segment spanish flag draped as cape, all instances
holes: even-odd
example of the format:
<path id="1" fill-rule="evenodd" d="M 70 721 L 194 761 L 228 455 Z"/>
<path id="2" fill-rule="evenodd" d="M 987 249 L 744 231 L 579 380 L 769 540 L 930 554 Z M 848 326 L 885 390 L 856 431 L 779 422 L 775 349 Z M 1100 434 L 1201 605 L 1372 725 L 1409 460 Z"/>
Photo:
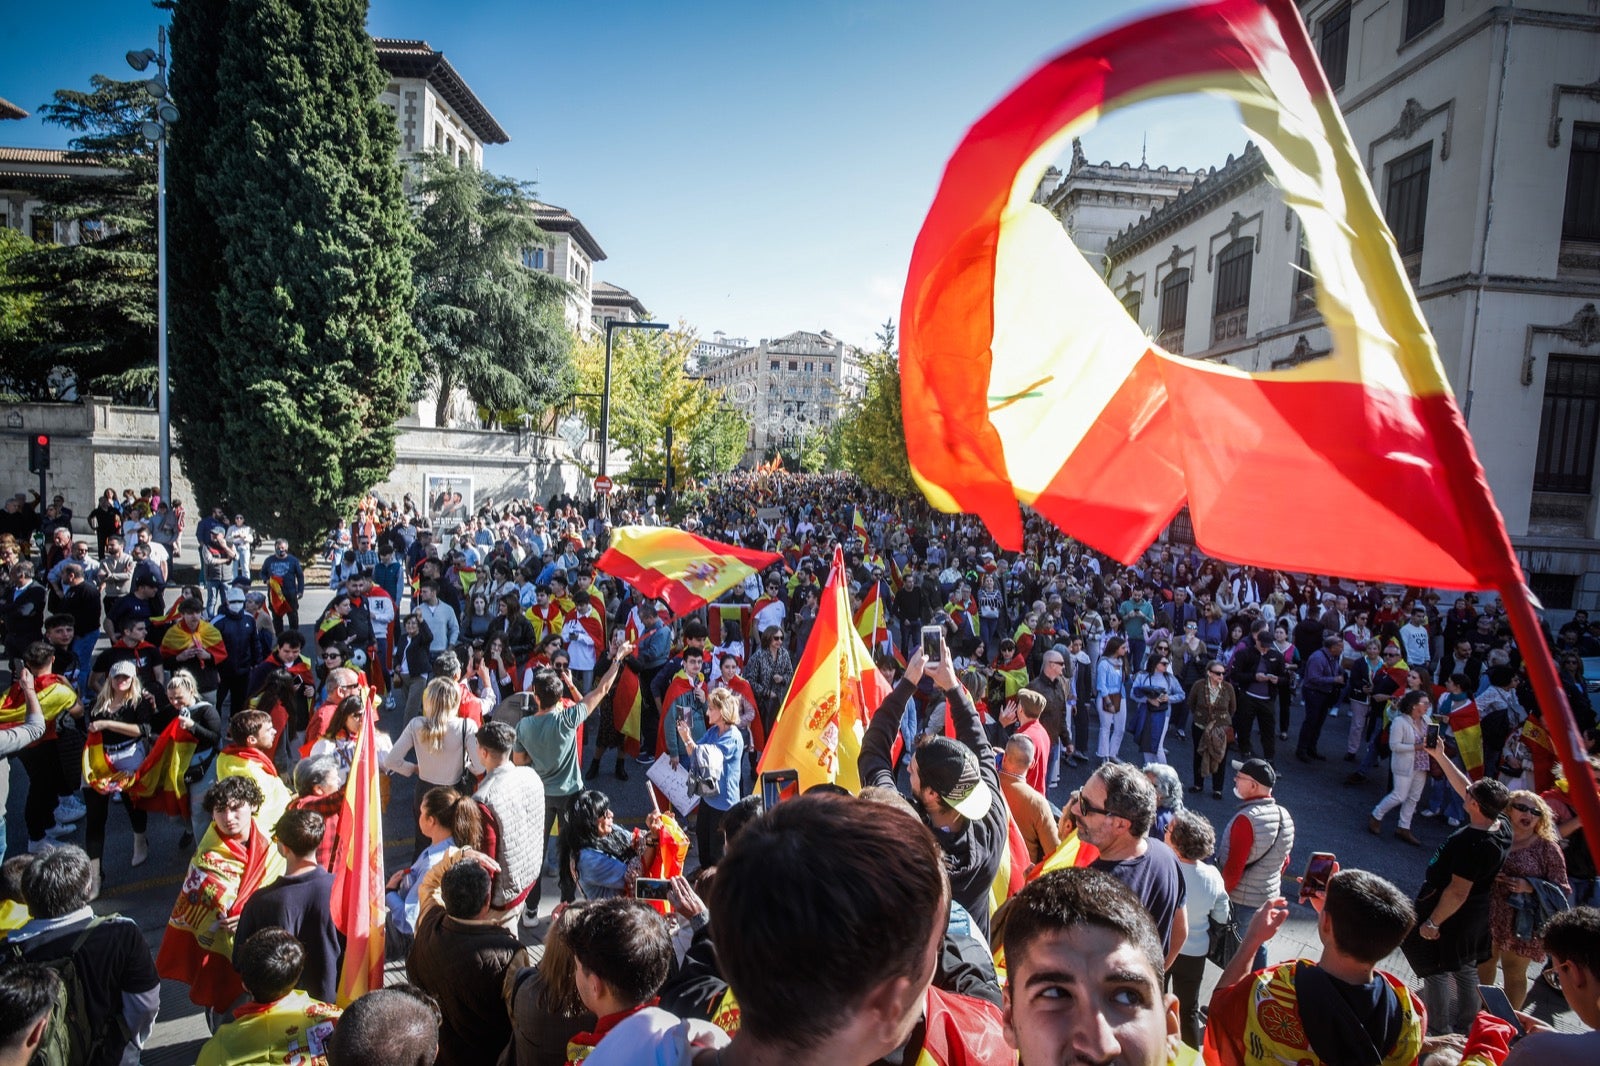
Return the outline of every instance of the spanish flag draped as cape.
<path id="1" fill-rule="evenodd" d="M 183 881 L 160 946 L 156 964 L 159 976 L 189 985 L 191 1002 L 218 1011 L 227 1010 L 245 990 L 232 964 L 233 936 L 222 920 L 238 915 L 249 896 L 258 888 L 277 878 L 283 871 L 283 860 L 270 841 L 270 834 L 256 818 L 247 842 L 219 837 L 214 824 L 206 832 Z"/>
<path id="2" fill-rule="evenodd" d="M 210 665 L 217 665 L 226 660 L 227 650 L 219 632 L 211 623 L 202 619 L 193 631 L 185 629 L 180 614 L 163 635 L 160 646 L 162 657 L 170 663 L 176 662 L 176 656 L 192 647 L 201 649 L 208 653 Z M 197 668 L 203 663 L 189 660 Z"/>
<path id="3" fill-rule="evenodd" d="M 47 728 L 41 740 L 55 736 L 58 717 L 80 701 L 77 694 L 67 679 L 52 673 L 36 675 L 34 680 L 35 690 Z M 16 728 L 26 720 L 27 705 L 20 685 L 13 683 L 0 698 L 0 730 Z"/>
<path id="4" fill-rule="evenodd" d="M 233 776 L 246 776 L 255 781 L 265 798 L 262 808 L 257 813 L 258 820 L 269 828 L 274 827 L 294 796 L 278 775 L 270 757 L 252 747 L 232 744 L 222 747 L 215 762 L 217 780 Z"/>
<path id="5" fill-rule="evenodd" d="M 596 568 L 629 583 L 648 596 L 665 599 L 675 612 L 684 613 L 704 605 L 751 575 L 782 561 L 781 555 L 725 544 L 670 527 L 624 526 L 614 530 L 608 551 L 596 562 Z"/>
<path id="6" fill-rule="evenodd" d="M 858 764 L 861 741 L 871 715 L 890 690 L 852 624 L 846 588 L 842 548 L 835 547 L 832 567 L 820 598 L 817 617 L 787 693 L 775 719 L 755 777 L 768 770 L 796 769 L 800 793 L 821 782 L 835 783 L 855 793 L 860 787 Z"/>

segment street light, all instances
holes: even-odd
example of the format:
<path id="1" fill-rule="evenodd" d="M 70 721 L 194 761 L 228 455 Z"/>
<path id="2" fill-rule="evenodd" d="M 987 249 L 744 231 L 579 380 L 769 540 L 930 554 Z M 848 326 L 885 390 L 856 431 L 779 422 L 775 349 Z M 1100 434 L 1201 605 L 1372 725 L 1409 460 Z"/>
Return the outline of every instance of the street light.
<path id="1" fill-rule="evenodd" d="M 144 72 L 153 61 L 158 67 L 157 75 L 143 83 L 144 91 L 155 101 L 154 118 L 141 123 L 141 134 L 156 144 L 158 156 L 157 195 L 158 207 L 158 401 L 159 479 L 161 499 L 171 503 L 170 412 L 169 391 L 167 302 L 165 149 L 168 129 L 179 117 L 178 109 L 168 100 L 166 31 L 163 25 L 158 30 L 158 49 L 130 50 L 126 55 L 127 62 L 134 71 Z"/>
<path id="2" fill-rule="evenodd" d="M 603 392 L 601 397 L 599 474 L 603 476 L 607 474 L 607 466 L 609 447 L 609 412 L 612 372 L 613 338 L 615 330 L 627 329 L 661 331 L 669 328 L 665 322 L 629 322 L 612 320 L 605 323 L 605 355 Z"/>

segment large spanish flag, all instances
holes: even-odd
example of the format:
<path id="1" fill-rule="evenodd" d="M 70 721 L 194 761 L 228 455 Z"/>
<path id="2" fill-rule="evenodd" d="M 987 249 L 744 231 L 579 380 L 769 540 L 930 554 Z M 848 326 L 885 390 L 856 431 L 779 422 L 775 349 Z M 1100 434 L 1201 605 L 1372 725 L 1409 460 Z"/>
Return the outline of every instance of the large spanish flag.
<path id="1" fill-rule="evenodd" d="M 1273 568 L 1302 568 L 1424 586 L 1491 588 L 1501 575 L 1501 529 L 1482 526 L 1487 488 L 1391 236 L 1292 0 L 1215 0 L 1184 6 L 1114 29 L 1045 63 L 979 121 L 954 153 L 915 247 L 903 304 L 902 367 L 908 449 L 915 476 L 936 507 L 980 514 L 1005 546 L 1019 548 L 1023 533 L 1014 499 L 1028 503 L 1076 536 L 1128 563 L 1188 502 L 1198 545 L 1210 554 Z M 1048 211 L 1030 200 L 1039 176 L 1069 142 L 1111 112 L 1153 98 L 1200 91 L 1232 98 L 1302 226 L 1316 277 L 1317 306 L 1332 337 L 1332 353 L 1287 370 L 1256 374 L 1172 355 L 1143 334 Z M 1267 513 L 1338 516 L 1323 522 L 1262 523 Z"/>
<path id="2" fill-rule="evenodd" d="M 769 770 L 796 769 L 800 793 L 821 782 L 837 783 L 855 793 L 860 787 L 858 765 L 861 742 L 868 720 L 890 690 L 853 625 L 848 603 L 842 549 L 835 547 L 833 563 L 819 603 L 817 618 L 763 752 L 756 777 Z"/>
<path id="3" fill-rule="evenodd" d="M 613 530 L 611 545 L 595 565 L 602 571 L 628 582 L 648 596 L 664 598 L 678 614 L 694 610 L 750 576 L 782 560 L 781 555 L 720 543 L 673 527 L 625 526 Z"/>
<path id="4" fill-rule="evenodd" d="M 1499 589 L 1521 648 L 1544 648 L 1531 596 L 1382 214 L 1293 0 L 1213 0 L 1192 3 L 1118 27 L 1045 63 L 976 123 L 953 154 L 912 254 L 902 311 L 901 373 L 908 455 L 914 476 L 935 507 L 979 514 L 1006 548 L 1022 544 L 1021 499 L 1070 533 L 1125 562 L 1132 562 L 1187 502 L 1199 548 L 1214 556 L 1275 569 L 1304 569 L 1424 587 Z M 1255 373 L 1172 355 L 1146 337 L 1071 243 L 1057 219 L 1030 199 L 1045 168 L 1103 115 L 1158 97 L 1206 92 L 1234 99 L 1288 206 L 1298 216 L 1311 262 L 1318 310 L 1331 338 L 1331 353 L 1278 372 Z M 1548 654 L 1534 653 L 1529 673 L 1567 775 L 1586 779 L 1580 738 Z M 1600 848 L 1600 796 L 1584 786 L 1574 796 L 1592 847 Z M 1265 513 L 1327 516 L 1322 522 L 1262 522 Z"/>
<path id="5" fill-rule="evenodd" d="M 335 858 L 332 910 L 335 925 L 345 938 L 346 948 L 338 982 L 338 1006 L 345 1007 L 365 993 L 383 986 L 385 923 L 385 883 L 383 861 L 382 802 L 371 695 L 346 783 L 339 823 L 345 829 Z"/>

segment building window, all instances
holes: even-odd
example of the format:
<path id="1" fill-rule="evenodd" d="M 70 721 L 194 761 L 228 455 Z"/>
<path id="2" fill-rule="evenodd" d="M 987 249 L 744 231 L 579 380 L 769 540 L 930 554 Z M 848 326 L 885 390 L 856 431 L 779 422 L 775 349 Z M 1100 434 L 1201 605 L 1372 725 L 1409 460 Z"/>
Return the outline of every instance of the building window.
<path id="1" fill-rule="evenodd" d="M 1404 28 L 1404 40 L 1409 41 L 1442 20 L 1445 7 L 1445 0 L 1406 0 Z"/>
<path id="2" fill-rule="evenodd" d="M 545 269 L 545 250 L 540 248 L 524 249 L 522 257 L 523 265 L 531 269 L 541 270 Z"/>
<path id="3" fill-rule="evenodd" d="M 780 368 L 780 361 L 776 360 L 771 360 L 770 367 L 771 371 L 778 371 Z"/>
<path id="4" fill-rule="evenodd" d="M 1348 54 L 1351 4 L 1345 4 L 1324 18 L 1320 24 L 1318 45 L 1319 57 L 1329 83 L 1334 90 L 1341 89 L 1345 85 Z"/>
<path id="5" fill-rule="evenodd" d="M 1533 485 L 1536 492 L 1589 494 L 1593 480 L 1597 435 L 1600 430 L 1600 360 L 1573 356 L 1551 355 L 1548 360 Z"/>
<path id="6" fill-rule="evenodd" d="M 813 362 L 805 362 L 804 368 L 805 372 L 809 374 L 813 372 L 814 366 Z"/>
<path id="7" fill-rule="evenodd" d="M 1135 323 L 1139 323 L 1142 301 L 1142 294 L 1138 291 L 1131 291 L 1122 298 L 1121 302 L 1124 308 Z"/>
<path id="8" fill-rule="evenodd" d="M 1600 241 L 1600 124 L 1574 124 L 1572 134 L 1562 236 L 1564 240 Z"/>
<path id="9" fill-rule="evenodd" d="M 1531 573 L 1529 577 L 1529 587 L 1546 610 L 1565 610 L 1573 608 L 1575 594 L 1577 590 L 1577 575 L 1550 573 Z"/>
<path id="10" fill-rule="evenodd" d="M 31 216 L 29 227 L 29 235 L 34 241 L 42 243 L 56 243 L 54 220 L 47 216 L 37 212 Z"/>
<path id="11" fill-rule="evenodd" d="M 823 365 L 823 369 L 824 373 L 832 374 L 831 362 L 825 362 Z"/>
<path id="12" fill-rule="evenodd" d="M 435 122 L 434 126 L 433 143 L 434 149 L 439 150 L 443 148 L 444 144 L 444 136 L 442 124 Z"/>
<path id="13" fill-rule="evenodd" d="M 1254 252 L 1254 237 L 1243 237 L 1233 241 L 1217 256 L 1213 335 L 1214 343 L 1244 335 L 1246 331 Z"/>
<path id="14" fill-rule="evenodd" d="M 1431 163 L 1432 147 L 1430 143 L 1393 161 L 1387 166 L 1385 216 L 1402 257 L 1417 255 L 1423 251 Z"/>
<path id="15" fill-rule="evenodd" d="M 798 368 L 798 360 L 788 360 L 788 371 L 796 371 Z"/>
<path id="16" fill-rule="evenodd" d="M 1307 317 L 1316 313 L 1316 287 L 1308 248 L 1305 244 L 1302 233 L 1296 263 L 1292 314 L 1295 319 Z"/>
<path id="17" fill-rule="evenodd" d="M 1186 268 L 1171 272 L 1162 283 L 1161 292 L 1158 343 L 1169 352 L 1182 355 L 1186 325 L 1189 272 Z"/>

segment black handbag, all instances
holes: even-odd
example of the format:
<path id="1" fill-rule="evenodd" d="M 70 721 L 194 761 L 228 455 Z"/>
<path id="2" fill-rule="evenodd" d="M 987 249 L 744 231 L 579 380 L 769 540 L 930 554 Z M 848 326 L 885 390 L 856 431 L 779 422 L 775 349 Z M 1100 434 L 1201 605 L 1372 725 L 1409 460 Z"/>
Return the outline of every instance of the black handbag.
<path id="1" fill-rule="evenodd" d="M 1206 957 L 1220 968 L 1226 968 L 1241 947 L 1242 939 L 1237 923 L 1235 910 L 1230 900 L 1228 919 L 1222 922 L 1209 918 L 1209 943 Z"/>
<path id="2" fill-rule="evenodd" d="M 467 749 L 467 740 L 465 728 L 465 719 L 459 722 L 463 746 L 463 764 L 454 789 L 463 795 L 470 796 L 475 792 L 477 785 L 477 780 L 471 768 L 469 755 Z"/>

